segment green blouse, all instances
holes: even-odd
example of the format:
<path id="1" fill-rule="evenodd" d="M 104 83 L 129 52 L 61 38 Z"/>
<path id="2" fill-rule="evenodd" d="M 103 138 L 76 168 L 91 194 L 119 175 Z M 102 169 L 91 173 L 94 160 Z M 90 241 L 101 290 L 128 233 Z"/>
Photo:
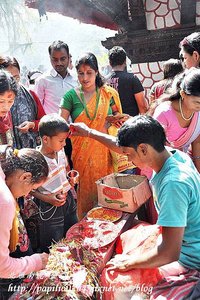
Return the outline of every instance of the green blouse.
<path id="1" fill-rule="evenodd" d="M 71 89 L 65 94 L 61 101 L 61 108 L 63 108 L 69 111 L 73 122 L 76 120 L 76 119 L 84 109 L 84 107 L 77 94 L 75 90 L 73 89 Z M 116 104 L 115 103 L 113 97 L 111 97 L 110 101 L 110 105 L 108 111 L 108 115 L 112 114 L 112 109 L 111 107 Z"/>

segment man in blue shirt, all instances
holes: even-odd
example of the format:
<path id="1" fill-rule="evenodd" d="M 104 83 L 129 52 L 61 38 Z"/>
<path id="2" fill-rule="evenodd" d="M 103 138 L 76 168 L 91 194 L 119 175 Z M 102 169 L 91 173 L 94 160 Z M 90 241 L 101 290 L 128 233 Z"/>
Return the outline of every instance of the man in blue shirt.
<path id="1" fill-rule="evenodd" d="M 126 154 L 131 161 L 140 169 L 148 167 L 154 171 L 154 175 L 151 181 L 158 211 L 158 219 L 157 224 L 162 226 L 162 242 L 153 249 L 142 254 L 142 256 L 132 256 L 130 255 L 126 257 L 118 255 L 110 263 L 113 269 L 122 271 L 126 271 L 138 268 L 149 268 L 162 267 L 175 262 L 178 269 L 184 270 L 188 269 L 200 269 L 200 193 L 200 176 L 189 157 L 182 152 L 165 147 L 166 137 L 163 128 L 157 121 L 150 117 L 146 116 L 137 116 L 128 120 L 120 129 L 118 133 L 117 139 L 89 128 L 83 124 L 79 123 L 71 125 L 71 131 L 73 131 L 73 135 L 78 135 L 87 136 L 93 138 L 106 145 L 113 150 L 120 153 Z"/>

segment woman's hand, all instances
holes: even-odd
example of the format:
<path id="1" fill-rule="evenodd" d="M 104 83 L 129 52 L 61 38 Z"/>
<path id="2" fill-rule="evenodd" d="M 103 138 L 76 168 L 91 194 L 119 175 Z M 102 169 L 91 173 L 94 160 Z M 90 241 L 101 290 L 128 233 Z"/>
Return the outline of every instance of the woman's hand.
<path id="1" fill-rule="evenodd" d="M 106 265 L 108 268 L 108 270 L 112 270 L 116 269 L 122 271 L 120 272 L 125 272 L 133 269 L 134 267 L 135 262 L 135 258 L 130 255 L 120 254 L 121 255 L 117 255 L 106 264 Z"/>
<path id="2" fill-rule="evenodd" d="M 46 266 L 48 261 L 49 254 L 43 252 L 43 253 L 40 254 L 40 255 L 42 262 L 42 268 L 43 270 Z"/>
<path id="3" fill-rule="evenodd" d="M 121 114 L 118 112 L 113 115 L 109 115 L 106 117 L 106 121 L 107 121 L 112 125 L 117 126 L 115 127 L 120 128 L 126 120 L 128 120 L 129 117 L 131 117 L 127 114 Z"/>
<path id="4" fill-rule="evenodd" d="M 90 131 L 90 129 L 86 124 L 82 123 L 71 123 L 70 126 L 71 135 L 74 136 L 80 136 L 87 137 Z"/>
<path id="5" fill-rule="evenodd" d="M 24 121 L 24 122 L 19 125 L 20 126 L 15 126 L 19 131 L 23 133 L 27 133 L 29 130 L 34 129 L 35 125 L 35 123 L 33 122 L 28 121 Z"/>

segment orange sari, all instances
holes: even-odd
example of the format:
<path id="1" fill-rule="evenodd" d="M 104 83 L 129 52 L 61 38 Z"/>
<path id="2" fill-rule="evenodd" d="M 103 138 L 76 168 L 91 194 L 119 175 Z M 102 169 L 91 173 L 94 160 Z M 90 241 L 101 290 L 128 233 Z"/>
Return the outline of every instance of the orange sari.
<path id="1" fill-rule="evenodd" d="M 71 138 L 73 151 L 72 153 L 72 157 L 74 169 L 78 171 L 80 175 L 80 179 L 78 191 L 77 195 L 78 197 L 77 201 L 78 215 L 79 219 L 82 219 L 87 212 L 91 209 L 96 206 L 97 202 L 97 189 L 95 181 L 100 178 L 109 174 L 113 172 L 112 161 L 109 150 L 108 148 L 97 141 L 90 138 L 84 137 L 75 136 Z M 87 116 L 84 109 L 76 119 L 75 122 L 83 122 L 89 127 L 96 130 L 108 133 L 105 125 L 106 121 L 105 120 L 108 113 L 111 98 L 113 97 L 115 104 L 121 114 L 121 105 L 118 93 L 112 88 L 108 86 L 104 86 L 100 88 L 100 95 L 99 104 L 97 110 L 96 116 L 94 120 L 90 120 Z M 93 116 L 95 111 L 96 103 L 96 95 L 94 95 L 87 104 L 89 115 Z"/>

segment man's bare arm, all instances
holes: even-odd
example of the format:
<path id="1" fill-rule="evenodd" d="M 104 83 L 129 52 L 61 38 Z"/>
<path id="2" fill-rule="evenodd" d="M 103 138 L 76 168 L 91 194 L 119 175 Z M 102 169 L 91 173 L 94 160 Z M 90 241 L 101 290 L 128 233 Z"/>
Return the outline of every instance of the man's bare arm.
<path id="1" fill-rule="evenodd" d="M 112 269 L 119 269 L 122 271 L 126 271 L 138 268 L 153 268 L 162 266 L 170 263 L 176 261 L 178 261 L 181 249 L 182 241 L 185 228 L 183 227 L 162 227 L 162 243 L 151 250 L 147 250 L 147 252 L 142 253 L 142 255 L 137 256 L 129 254 L 125 256 L 121 255 L 117 255 L 109 262 L 106 264 Z"/>
<path id="2" fill-rule="evenodd" d="M 71 123 L 70 126 L 71 135 L 74 136 L 79 136 L 88 137 L 94 139 L 99 142 L 103 144 L 110 149 L 118 153 L 123 154 L 122 150 L 121 149 L 116 143 L 116 137 L 103 133 L 94 129 L 90 129 L 88 126 L 83 123 Z"/>

